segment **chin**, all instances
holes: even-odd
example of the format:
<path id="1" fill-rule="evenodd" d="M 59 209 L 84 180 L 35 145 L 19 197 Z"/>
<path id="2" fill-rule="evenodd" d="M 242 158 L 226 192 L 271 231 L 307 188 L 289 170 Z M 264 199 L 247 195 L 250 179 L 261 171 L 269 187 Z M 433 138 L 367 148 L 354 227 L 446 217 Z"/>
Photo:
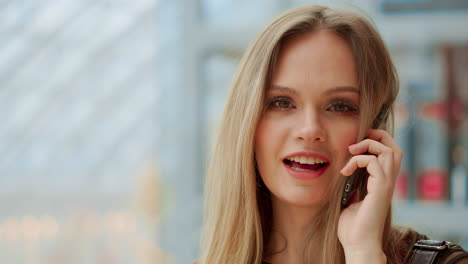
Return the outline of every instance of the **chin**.
<path id="1" fill-rule="evenodd" d="M 324 198 L 324 194 L 319 193 L 315 192 L 301 190 L 297 190 L 294 192 L 283 193 L 282 197 L 278 197 L 280 200 L 292 206 L 305 207 L 312 207 L 321 206 L 323 205 L 325 200 Z"/>

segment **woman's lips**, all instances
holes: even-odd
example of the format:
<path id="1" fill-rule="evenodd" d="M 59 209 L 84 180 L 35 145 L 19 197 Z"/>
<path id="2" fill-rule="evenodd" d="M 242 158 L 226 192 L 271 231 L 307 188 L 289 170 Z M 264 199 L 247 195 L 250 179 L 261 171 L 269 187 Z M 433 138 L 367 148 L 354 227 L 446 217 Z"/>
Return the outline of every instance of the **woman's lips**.
<path id="1" fill-rule="evenodd" d="M 318 167 L 318 169 L 314 170 L 296 170 L 291 167 L 291 163 L 284 161 L 283 160 L 283 165 L 284 165 L 289 175 L 295 178 L 302 180 L 307 180 L 314 179 L 320 177 L 328 168 L 330 163 L 326 163 L 322 166 Z"/>

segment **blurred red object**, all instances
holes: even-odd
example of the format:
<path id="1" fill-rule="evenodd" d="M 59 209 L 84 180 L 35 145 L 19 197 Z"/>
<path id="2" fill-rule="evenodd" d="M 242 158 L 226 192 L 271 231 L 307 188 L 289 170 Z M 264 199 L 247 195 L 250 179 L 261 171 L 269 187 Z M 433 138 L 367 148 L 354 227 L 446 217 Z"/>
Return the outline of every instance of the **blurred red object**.
<path id="1" fill-rule="evenodd" d="M 445 120 L 447 118 L 447 114 L 448 110 L 446 104 L 441 102 L 433 102 L 429 103 L 425 103 L 421 105 L 420 110 L 421 117 L 425 119 Z"/>
<path id="2" fill-rule="evenodd" d="M 418 188 L 419 198 L 423 200 L 441 200 L 446 199 L 447 195 L 446 191 L 447 181 L 447 174 L 442 170 L 434 169 L 424 171 L 419 175 L 418 180 Z"/>
<path id="3" fill-rule="evenodd" d="M 397 199 L 407 199 L 408 197 L 408 175 L 407 171 L 404 171 L 402 170 L 397 178 L 396 184 L 395 187 L 394 198 Z"/>

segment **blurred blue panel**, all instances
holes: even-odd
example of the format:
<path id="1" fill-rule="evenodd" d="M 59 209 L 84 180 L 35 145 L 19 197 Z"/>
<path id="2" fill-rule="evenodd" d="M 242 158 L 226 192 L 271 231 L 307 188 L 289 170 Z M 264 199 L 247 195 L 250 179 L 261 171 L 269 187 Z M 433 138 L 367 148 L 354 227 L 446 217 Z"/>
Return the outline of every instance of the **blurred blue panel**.
<path id="1" fill-rule="evenodd" d="M 437 0 L 381 0 L 381 11 L 388 14 L 395 13 L 402 13 L 411 14 L 415 13 L 438 12 L 468 12 L 468 1 L 464 0 L 443 0 L 445 1 Z"/>
<path id="2" fill-rule="evenodd" d="M 276 0 L 253 0 L 255 1 L 247 0 L 231 1 L 217 0 L 200 0 L 201 6 L 201 20 L 205 23 L 211 26 L 218 26 L 228 30 L 234 31 L 240 28 L 248 28 L 248 26 L 265 24 L 284 9 L 288 5 L 288 1 Z"/>

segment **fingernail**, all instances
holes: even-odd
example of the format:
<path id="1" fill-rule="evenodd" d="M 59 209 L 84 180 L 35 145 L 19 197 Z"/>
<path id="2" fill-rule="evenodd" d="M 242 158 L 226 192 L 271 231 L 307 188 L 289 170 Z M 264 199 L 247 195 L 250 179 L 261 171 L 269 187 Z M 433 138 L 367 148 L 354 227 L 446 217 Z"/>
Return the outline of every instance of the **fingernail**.
<path id="1" fill-rule="evenodd" d="M 348 148 L 352 148 L 355 144 L 352 144 L 348 146 Z"/>

